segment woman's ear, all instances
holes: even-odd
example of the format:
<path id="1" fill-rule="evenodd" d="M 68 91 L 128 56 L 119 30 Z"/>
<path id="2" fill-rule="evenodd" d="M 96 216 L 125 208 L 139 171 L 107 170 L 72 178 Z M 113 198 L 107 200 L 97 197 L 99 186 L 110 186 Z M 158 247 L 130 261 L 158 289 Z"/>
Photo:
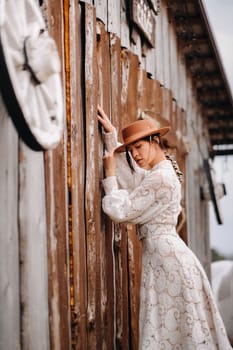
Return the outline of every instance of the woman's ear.
<path id="1" fill-rule="evenodd" d="M 157 135 L 153 136 L 153 141 L 157 142 L 159 144 L 160 143 L 160 139 L 159 136 L 155 136 Z"/>

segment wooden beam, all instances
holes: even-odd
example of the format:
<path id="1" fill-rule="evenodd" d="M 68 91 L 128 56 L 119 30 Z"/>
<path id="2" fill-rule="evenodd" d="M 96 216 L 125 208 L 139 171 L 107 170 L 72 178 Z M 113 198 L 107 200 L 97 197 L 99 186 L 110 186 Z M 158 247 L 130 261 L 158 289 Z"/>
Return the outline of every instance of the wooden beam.
<path id="1" fill-rule="evenodd" d="M 211 157 L 220 156 L 222 156 L 233 155 L 233 148 L 229 149 L 225 148 L 227 149 L 217 150 L 213 150 L 211 153 Z"/>
<path id="2" fill-rule="evenodd" d="M 219 126 L 215 127 L 213 127 L 209 128 L 209 130 L 210 134 L 214 135 L 215 134 L 219 135 L 220 134 L 228 134 L 226 135 L 232 134 L 233 137 L 233 128 L 232 126 L 219 124 Z"/>
<path id="3" fill-rule="evenodd" d="M 211 119 L 208 120 L 208 127 L 211 131 L 212 128 L 215 129 L 228 128 L 230 127 L 231 129 L 233 126 L 233 116 L 232 119 L 227 119 L 229 118 L 224 119 L 222 118 L 218 120 L 214 119 L 211 122 Z"/>
<path id="4" fill-rule="evenodd" d="M 211 142 L 213 146 L 224 145 L 232 145 L 233 143 L 233 137 L 216 137 L 215 135 L 215 137 L 211 139 Z"/>
<path id="5" fill-rule="evenodd" d="M 7 112 L 0 93 L 0 156 L 1 160 L 0 173 L 0 206 L 1 210 L 0 229 L 0 319 L 0 349 L 20 349 L 20 295 L 19 254 L 18 209 L 18 158 L 19 154 L 18 149 L 18 135 L 10 117 Z"/>
<path id="6" fill-rule="evenodd" d="M 206 174 L 208 182 L 211 199 L 213 204 L 216 217 L 218 224 L 223 224 L 223 222 L 220 211 L 218 199 L 216 198 L 214 186 L 214 182 L 212 176 L 210 167 L 208 159 L 204 159 L 204 167 Z"/>

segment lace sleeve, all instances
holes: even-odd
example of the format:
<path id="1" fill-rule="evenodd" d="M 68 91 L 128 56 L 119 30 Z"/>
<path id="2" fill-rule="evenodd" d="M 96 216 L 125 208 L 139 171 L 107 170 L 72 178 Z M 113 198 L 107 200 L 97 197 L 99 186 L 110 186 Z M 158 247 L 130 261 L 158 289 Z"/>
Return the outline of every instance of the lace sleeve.
<path id="1" fill-rule="evenodd" d="M 110 152 L 119 145 L 118 140 L 117 142 L 117 137 L 116 128 L 113 132 L 109 132 L 107 133 L 103 132 L 104 139 L 104 143 L 107 151 Z"/>
<path id="2" fill-rule="evenodd" d="M 168 206 L 170 202 L 170 195 L 171 189 L 166 185 L 165 187 L 161 186 L 161 176 L 157 176 L 153 174 L 144 179 L 139 186 L 134 189 L 131 193 L 125 190 L 118 189 L 116 181 L 112 179 L 115 177 L 108 178 L 104 180 L 104 187 L 106 191 L 106 195 L 103 199 L 103 210 L 113 221 L 118 222 L 143 223 L 150 219 L 154 215 L 158 214 Z"/>

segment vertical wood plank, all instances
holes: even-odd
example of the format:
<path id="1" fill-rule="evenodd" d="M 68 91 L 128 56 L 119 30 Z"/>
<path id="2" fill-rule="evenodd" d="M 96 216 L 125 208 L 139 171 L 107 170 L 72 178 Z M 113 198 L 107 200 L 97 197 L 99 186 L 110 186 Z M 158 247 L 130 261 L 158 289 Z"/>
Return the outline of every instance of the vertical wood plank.
<path id="1" fill-rule="evenodd" d="M 130 52 L 123 50 L 121 54 L 121 80 L 122 78 L 121 87 L 122 85 L 121 94 L 121 126 L 123 126 L 130 122 L 137 120 L 139 110 L 138 91 L 140 89 L 138 84 L 140 75 L 139 72 L 138 57 Z M 133 343 L 136 344 L 137 340 L 136 331 L 137 333 L 137 327 L 135 328 L 137 321 L 133 320 L 131 312 L 137 312 L 133 302 L 132 304 L 129 298 L 134 292 L 131 287 L 129 278 L 126 281 L 119 273 L 119 278 L 121 277 L 123 291 L 125 291 L 124 298 L 121 302 L 121 307 L 123 307 L 122 332 L 122 338 L 123 342 L 118 346 L 123 346 L 122 349 L 130 349 Z M 134 265 L 129 263 L 129 254 L 132 250 L 131 246 L 129 252 L 128 247 L 128 231 L 126 226 L 122 226 L 122 231 L 119 231 L 118 246 L 121 250 L 121 257 L 123 269 L 122 272 L 123 275 L 132 276 L 134 273 Z M 126 293 L 125 289 L 128 283 L 128 290 Z M 127 309 L 129 310 L 129 315 L 125 314 Z M 127 251 L 126 255 L 124 249 L 128 250 Z"/>
<path id="2" fill-rule="evenodd" d="M 114 279 L 114 275 L 113 236 L 112 223 L 109 218 L 102 213 L 101 218 L 100 254 L 101 266 L 101 321 L 102 325 L 101 334 L 102 342 L 101 344 L 102 348 L 110 349 L 114 349 L 115 345 L 115 303 L 114 296 L 115 298 L 114 290 L 115 286 Z M 116 82 L 118 78 L 113 72 L 113 69 L 110 70 L 110 47 L 112 40 L 112 36 L 116 37 L 115 33 L 110 35 L 105 30 L 103 24 L 99 23 L 99 28 L 97 44 L 97 54 L 98 76 L 98 93 L 99 95 L 98 100 L 108 115 L 111 115 L 110 107 L 111 99 L 110 95 L 111 93 L 111 76 L 115 75 Z M 99 162 L 99 178 L 103 179 L 103 165 L 102 161 L 103 153 L 103 148 L 100 138 L 99 141 L 99 152 L 98 156 Z M 101 212 L 101 198 L 99 198 L 100 214 Z"/>
<path id="3" fill-rule="evenodd" d="M 185 110 L 187 110 L 188 106 L 188 102 L 189 98 L 187 95 L 187 93 L 193 93 L 189 79 L 190 79 L 187 75 L 187 73 L 185 63 L 182 56 L 182 54 L 179 50 L 178 54 L 179 60 L 178 68 L 179 86 L 179 87 L 183 86 L 181 87 L 183 88 L 178 88 L 177 94 L 178 98 L 178 102 L 179 106 L 183 108 Z M 193 99 L 193 96 L 191 96 L 191 99 Z"/>
<path id="4" fill-rule="evenodd" d="M 176 35 L 173 24 L 170 24 L 169 29 L 170 27 L 170 64 L 169 62 L 170 68 L 170 73 L 171 77 L 170 81 L 171 83 L 169 87 L 172 90 L 174 98 L 177 99 L 178 95 L 179 87 L 180 83 L 178 77 L 179 79 L 178 71 L 178 67 L 179 63 L 178 58 L 178 47 L 176 39 Z"/>
<path id="5" fill-rule="evenodd" d="M 85 199 L 86 223 L 87 258 L 87 281 L 88 285 L 87 304 L 88 349 L 97 349 L 101 341 L 101 331 L 100 333 L 101 322 L 100 309 L 97 303 L 100 302 L 100 292 L 101 294 L 99 275 L 100 277 L 100 243 L 99 239 L 100 229 L 99 215 L 98 211 L 99 203 L 98 197 L 99 193 L 98 180 L 98 165 L 97 154 L 98 146 L 97 142 L 98 138 L 97 133 L 97 120 L 96 116 L 97 106 L 96 94 L 92 92 L 97 90 L 98 87 L 96 83 L 97 70 L 96 61 L 96 35 L 95 10 L 90 4 L 85 4 L 85 110 L 86 114 L 85 118 L 86 140 L 86 176 Z"/>
<path id="6" fill-rule="evenodd" d="M 114 228 L 113 237 L 114 261 L 114 302 L 113 308 L 114 316 L 114 349 L 121 349 L 124 343 L 126 348 L 128 340 L 125 337 L 123 330 L 125 326 L 127 327 L 128 314 L 127 310 L 123 311 L 124 299 L 127 303 L 128 294 L 127 285 L 127 280 L 124 274 L 126 266 L 126 245 L 122 244 L 122 228 L 118 225 L 115 224 L 111 226 Z M 110 47 L 111 77 L 110 84 L 111 98 L 111 117 L 113 125 L 119 130 L 121 111 L 121 43 L 119 38 L 114 34 L 110 34 Z M 123 241 L 125 242 L 124 236 Z"/>
<path id="7" fill-rule="evenodd" d="M 13 350 L 20 349 L 20 302 L 19 298 L 20 292 L 19 264 L 18 225 L 18 136 L 4 105 L 1 94 L 0 95 L 0 206 L 1 210 L 0 219 L 0 350 L 11 349 Z"/>
<path id="8" fill-rule="evenodd" d="M 121 20 L 120 32 L 121 46 L 124 48 L 129 49 L 130 47 L 130 34 L 129 27 L 127 19 L 127 12 L 126 14 L 127 8 L 127 0 L 123 0 L 121 1 L 120 14 L 120 22 Z"/>
<path id="9" fill-rule="evenodd" d="M 155 105 L 155 113 L 156 117 L 161 118 L 162 108 L 162 102 L 163 104 L 162 95 L 162 88 L 160 83 L 157 79 L 155 82 L 155 91 L 154 95 Z"/>
<path id="10" fill-rule="evenodd" d="M 169 41 L 169 35 L 170 35 L 169 31 L 168 22 L 167 7 L 165 3 L 161 2 L 160 10 L 161 12 L 160 16 L 162 17 L 162 40 L 163 56 L 163 60 L 162 64 L 163 68 L 163 83 L 164 87 L 168 88 L 170 85 L 170 60 Z"/>
<path id="11" fill-rule="evenodd" d="M 108 0 L 108 25 L 107 27 L 109 32 L 117 34 L 118 37 L 120 37 L 121 19 L 121 1 L 119 0 Z"/>
<path id="12" fill-rule="evenodd" d="M 82 37 L 83 37 L 82 19 L 84 15 L 82 8 L 79 4 L 72 2 L 70 9 L 70 67 L 71 71 L 70 78 L 70 103 L 71 123 L 70 127 L 71 159 L 70 163 L 71 171 L 71 195 L 72 201 L 71 205 L 72 237 L 72 246 L 69 248 L 72 249 L 72 257 L 73 269 L 72 273 L 73 291 L 73 300 L 71 300 L 72 322 L 72 345 L 75 350 L 87 349 L 87 333 L 86 329 L 87 319 L 86 311 L 87 305 L 86 301 L 87 287 L 86 257 L 85 218 L 85 210 L 84 206 L 85 200 L 85 195 L 84 191 L 85 187 L 85 151 L 84 126 L 84 110 L 83 103 L 82 78 L 83 73 L 82 58 L 84 54 Z"/>
<path id="13" fill-rule="evenodd" d="M 117 127 L 119 126 L 119 122 L 121 114 L 121 87 L 122 89 L 121 80 L 121 41 L 116 35 L 112 34 L 110 36 L 110 55 L 111 73 L 110 71 L 111 77 L 110 85 L 111 97 L 111 116 L 113 125 Z"/>
<path id="14" fill-rule="evenodd" d="M 21 319 L 22 345 L 23 349 L 47 350 L 50 348 L 49 339 L 49 323 L 48 300 L 48 282 L 47 278 L 48 274 L 47 263 L 47 240 L 46 221 L 45 198 L 44 165 L 44 158 L 42 152 L 35 152 L 29 149 L 25 144 L 21 143 L 20 148 L 19 181 L 19 220 L 20 242 L 21 280 L 21 306 L 22 310 Z"/>
<path id="15" fill-rule="evenodd" d="M 107 25 L 107 18 L 108 10 L 107 12 L 108 1 L 106 0 L 95 0 L 94 2 L 96 9 L 96 17 L 102 21 L 104 24 L 106 29 Z"/>
<path id="16" fill-rule="evenodd" d="M 130 309 L 130 313 L 131 349 L 138 349 L 139 343 L 139 314 L 140 296 L 141 274 L 141 243 L 136 235 L 135 228 L 132 224 L 132 226 L 128 225 L 128 246 L 129 268 L 129 291 Z"/>
<path id="17" fill-rule="evenodd" d="M 137 55 L 140 63 L 143 69 L 144 67 L 145 69 L 145 57 L 141 57 L 143 56 L 143 51 L 142 53 L 143 48 L 142 47 L 142 43 L 141 38 L 138 32 L 134 29 L 135 28 L 131 29 L 131 40 L 130 51 L 136 55 Z"/>
<path id="18" fill-rule="evenodd" d="M 127 231 L 125 225 L 114 224 L 114 239 L 115 261 L 115 270 L 116 292 L 116 349 L 122 350 L 126 350 L 130 349 L 129 311 L 128 276 L 128 267 L 127 244 Z"/>
<path id="19" fill-rule="evenodd" d="M 68 267 L 67 254 L 68 250 L 67 233 L 67 222 L 66 217 L 67 200 L 65 191 L 66 177 L 63 155 L 64 150 L 62 145 L 54 151 L 50 151 L 46 153 L 46 194 L 48 245 L 49 289 L 50 332 L 51 344 L 51 349 L 70 349 L 70 319 L 68 275 Z"/>
<path id="20" fill-rule="evenodd" d="M 154 79 L 156 75 L 156 69 L 155 71 L 156 61 L 156 49 L 154 48 L 150 48 L 147 52 L 146 58 L 146 62 L 145 66 L 146 70 L 150 77 Z"/>
<path id="21" fill-rule="evenodd" d="M 164 83 L 164 62 L 163 43 L 163 39 L 164 41 L 163 34 L 163 17 L 161 11 L 157 17 L 156 26 L 156 51 L 156 80 L 158 80 L 162 86 Z"/>
<path id="22" fill-rule="evenodd" d="M 122 116 L 121 120 L 124 126 L 131 121 L 136 121 L 138 114 L 138 76 L 139 72 L 138 68 L 139 64 L 137 55 L 132 54 L 132 52 L 126 50 L 122 50 L 121 61 L 122 73 L 121 71 L 122 77 L 122 92 L 121 96 L 122 112 Z"/>
<path id="23" fill-rule="evenodd" d="M 50 337 L 51 349 L 62 350 L 71 348 L 70 331 L 70 326 L 71 322 L 70 317 L 69 291 L 68 238 L 68 217 L 67 212 L 68 204 L 67 181 L 67 154 L 66 133 L 64 133 L 64 137 L 59 146 L 53 151 L 49 151 L 45 152 L 46 197 L 47 221 L 48 242 L 49 296 L 49 305 Z M 67 39 L 67 29 L 64 28 L 64 18 L 68 16 L 67 6 L 68 0 L 63 1 L 49 0 L 48 5 L 48 25 L 50 34 L 56 41 L 60 55 L 62 64 L 62 75 L 64 90 L 64 115 L 66 110 L 65 99 L 65 83 L 66 79 L 65 74 L 69 74 L 66 63 L 64 52 L 65 45 L 64 38 Z"/>
<path id="24" fill-rule="evenodd" d="M 144 111 L 149 114 L 151 113 L 156 115 L 160 115 L 161 105 L 159 108 L 158 91 L 159 87 L 160 87 L 158 82 L 153 79 L 149 79 L 146 71 L 144 69 L 142 72 L 142 83 L 141 81 L 142 86 L 141 90 L 143 91 L 147 91 L 147 93 L 142 93 L 140 97 L 140 109 Z"/>
<path id="25" fill-rule="evenodd" d="M 161 117 L 170 122 L 172 109 L 172 94 L 171 90 L 167 88 L 163 88 L 162 91 L 163 92 L 162 99 L 163 103 L 162 104 L 162 113 Z"/>

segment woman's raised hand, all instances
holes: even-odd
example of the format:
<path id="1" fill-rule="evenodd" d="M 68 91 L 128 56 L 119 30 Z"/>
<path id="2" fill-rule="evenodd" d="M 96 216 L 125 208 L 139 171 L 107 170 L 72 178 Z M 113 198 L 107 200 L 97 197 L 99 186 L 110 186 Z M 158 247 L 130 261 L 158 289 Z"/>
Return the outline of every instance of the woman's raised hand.
<path id="1" fill-rule="evenodd" d="M 105 113 L 101 106 L 98 105 L 97 108 L 98 113 L 97 116 L 99 121 L 103 127 L 106 133 L 115 131 L 115 127 L 112 124 L 110 120 L 106 114 Z"/>

